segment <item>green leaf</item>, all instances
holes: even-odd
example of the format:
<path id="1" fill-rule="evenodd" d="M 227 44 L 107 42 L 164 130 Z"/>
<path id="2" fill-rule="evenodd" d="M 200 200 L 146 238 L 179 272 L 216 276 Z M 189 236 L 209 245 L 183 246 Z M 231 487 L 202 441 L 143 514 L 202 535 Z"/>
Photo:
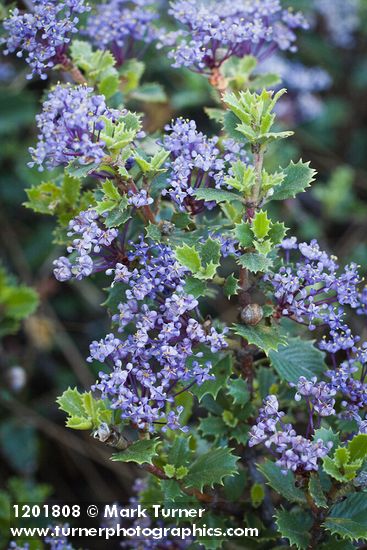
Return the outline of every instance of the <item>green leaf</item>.
<path id="1" fill-rule="evenodd" d="M 167 102 L 167 97 L 163 88 L 161 84 L 157 83 L 145 83 L 138 88 L 132 92 L 131 97 L 135 99 L 143 102 L 156 103 L 163 103 Z"/>
<path id="2" fill-rule="evenodd" d="M 245 405 L 249 401 L 250 397 L 248 386 L 245 380 L 239 378 L 237 379 L 230 379 L 228 387 L 228 391 L 229 395 L 233 398 L 234 405 Z"/>
<path id="3" fill-rule="evenodd" d="M 186 244 L 175 249 L 175 255 L 177 259 L 182 265 L 186 267 L 194 274 L 200 272 L 202 266 L 199 254 L 195 247 L 191 247 Z"/>
<path id="4" fill-rule="evenodd" d="M 39 298 L 37 292 L 31 288 L 24 286 L 6 286 L 8 287 L 1 287 L 0 306 L 2 310 L 2 316 L 18 321 L 24 319 L 33 313 L 37 309 L 39 302 Z"/>
<path id="5" fill-rule="evenodd" d="M 251 503 L 252 505 L 255 509 L 262 505 L 265 495 L 264 487 L 262 484 L 256 483 L 251 487 L 250 498 L 251 496 Z"/>
<path id="6" fill-rule="evenodd" d="M 127 94 L 136 89 L 139 85 L 140 80 L 144 72 L 145 66 L 143 62 L 136 59 L 129 59 L 124 62 L 119 71 L 122 78 L 123 92 Z"/>
<path id="7" fill-rule="evenodd" d="M 281 345 L 285 345 L 287 341 L 287 336 L 280 333 L 278 328 L 273 326 L 268 326 L 260 323 L 256 326 L 234 325 L 233 331 L 238 335 L 246 339 L 249 344 L 254 344 L 262 350 L 268 355 L 271 350 L 277 350 Z"/>
<path id="8" fill-rule="evenodd" d="M 128 447 L 124 451 L 114 454 L 111 459 L 114 461 L 125 462 L 133 462 L 139 464 L 152 464 L 153 459 L 158 455 L 156 450 L 160 442 L 159 440 L 155 439 L 143 439 L 135 442 Z"/>
<path id="9" fill-rule="evenodd" d="M 272 261 L 268 258 L 262 254 L 249 252 L 243 255 L 238 259 L 238 263 L 243 267 L 254 273 L 265 272 L 269 270 L 272 265 Z"/>
<path id="10" fill-rule="evenodd" d="M 199 200 L 203 200 L 209 202 L 213 201 L 218 203 L 225 202 L 231 203 L 235 201 L 243 201 L 242 197 L 234 193 L 228 191 L 217 189 L 209 189 L 201 188 L 203 189 L 198 189 L 194 191 L 194 196 Z"/>
<path id="11" fill-rule="evenodd" d="M 196 298 L 204 296 L 206 292 L 207 288 L 206 283 L 203 281 L 193 277 L 188 277 L 185 281 L 185 292 L 190 295 L 194 296 Z"/>
<path id="12" fill-rule="evenodd" d="M 183 466 L 187 466 L 190 460 L 190 457 L 192 453 L 189 447 L 189 438 L 182 436 L 176 436 L 171 445 L 167 457 L 168 463 L 172 464 L 175 468 L 179 468 Z"/>
<path id="13" fill-rule="evenodd" d="M 310 541 L 310 532 L 313 522 L 312 518 L 305 512 L 292 512 L 284 510 L 279 510 L 276 514 L 276 523 L 279 531 L 282 537 L 288 539 L 291 546 L 294 545 L 300 550 L 305 550 L 308 548 Z"/>
<path id="14" fill-rule="evenodd" d="M 274 246 L 281 243 L 284 239 L 288 230 L 284 224 L 285 223 L 281 223 L 277 222 L 276 223 L 272 223 L 271 226 L 270 230 L 268 234 L 268 237 L 271 241 L 273 245 Z"/>
<path id="15" fill-rule="evenodd" d="M 218 267 L 220 259 L 221 253 L 221 246 L 219 241 L 215 239 L 208 238 L 204 244 L 200 248 L 200 255 L 202 266 L 206 266 L 212 263 Z"/>
<path id="16" fill-rule="evenodd" d="M 255 235 L 257 239 L 262 239 L 268 235 L 270 229 L 271 223 L 267 216 L 267 212 L 263 211 L 258 211 L 254 218 L 252 228 Z"/>
<path id="17" fill-rule="evenodd" d="M 325 529 L 331 532 L 332 534 L 341 536 L 344 539 L 348 539 L 352 541 L 363 540 L 365 541 L 367 537 L 367 494 L 363 492 L 349 495 L 344 501 L 336 504 L 331 508 L 330 512 L 323 525 Z"/>
<path id="18" fill-rule="evenodd" d="M 311 496 L 315 503 L 318 508 L 328 508 L 328 503 L 323 491 L 321 483 L 320 478 L 317 472 L 315 473 L 311 473 L 309 481 L 308 489 Z"/>
<path id="19" fill-rule="evenodd" d="M 283 182 L 276 186 L 273 194 L 268 200 L 284 200 L 295 197 L 299 193 L 305 191 L 315 179 L 316 171 L 310 168 L 310 163 L 303 163 L 301 159 L 297 164 L 291 162 L 288 167 L 284 169 L 285 178 L 284 178 Z"/>
<path id="20" fill-rule="evenodd" d="M 318 441 L 320 439 L 325 443 L 331 442 L 333 443 L 333 447 L 331 448 L 330 455 L 332 456 L 335 452 L 336 449 L 340 443 L 339 433 L 334 433 L 332 429 L 330 428 L 326 428 L 322 427 L 322 428 L 316 430 L 314 434 L 314 441 Z"/>
<path id="21" fill-rule="evenodd" d="M 237 294 L 239 289 L 239 281 L 232 273 L 226 280 L 223 289 L 225 296 L 228 298 Z"/>
<path id="22" fill-rule="evenodd" d="M 281 471 L 280 467 L 270 460 L 267 460 L 258 466 L 258 470 L 262 473 L 273 490 L 277 493 L 281 495 L 287 500 L 291 502 L 302 503 L 306 503 L 306 497 L 302 490 L 295 486 L 295 478 L 293 473 L 289 471 L 284 475 Z"/>
<path id="23" fill-rule="evenodd" d="M 306 341 L 299 338 L 289 338 L 286 345 L 281 347 L 276 351 L 269 352 L 269 355 L 272 365 L 277 372 L 281 379 L 288 382 L 297 383 L 300 377 L 303 376 L 309 380 L 313 377 L 321 374 L 325 369 L 324 354 L 314 346 L 312 341 Z"/>
<path id="24" fill-rule="evenodd" d="M 200 419 L 199 427 L 199 431 L 205 436 L 211 436 L 216 438 L 220 438 L 226 435 L 228 431 L 228 427 L 224 421 L 224 419 L 218 416 L 208 415 L 207 417 Z"/>
<path id="25" fill-rule="evenodd" d="M 367 456 L 367 434 L 358 434 L 349 442 L 348 446 L 348 450 L 350 457 L 350 461 L 352 462 L 356 460 L 364 460 Z"/>
<path id="26" fill-rule="evenodd" d="M 61 396 L 57 398 L 56 402 L 59 404 L 59 408 L 66 413 L 71 416 L 82 416 L 84 413 L 83 396 L 75 387 L 74 389 L 68 388 Z"/>
<path id="27" fill-rule="evenodd" d="M 199 402 L 205 397 L 203 396 L 209 395 L 216 398 L 220 390 L 224 387 L 231 372 L 232 368 L 232 360 L 231 356 L 227 355 L 217 363 L 213 366 L 212 372 L 216 379 L 206 381 L 200 385 L 196 385 L 191 388 L 191 392 L 198 398 Z"/>
<path id="28" fill-rule="evenodd" d="M 108 402 L 104 400 L 94 398 L 91 392 L 85 393 L 80 393 L 75 387 L 74 389 L 68 388 L 57 400 L 60 409 L 68 414 L 66 426 L 73 429 L 84 430 L 97 429 L 103 422 L 110 423 L 112 416 L 112 412 L 108 408 Z"/>
<path id="29" fill-rule="evenodd" d="M 235 235 L 242 247 L 247 248 L 251 247 L 253 244 L 254 236 L 253 232 L 249 223 L 247 221 L 246 223 L 242 222 L 241 224 L 237 224 L 235 228 Z"/>
<path id="30" fill-rule="evenodd" d="M 216 484 L 223 484 L 223 479 L 227 476 L 234 475 L 237 471 L 236 464 L 239 459 L 231 453 L 232 449 L 218 448 L 220 449 L 213 449 L 197 458 L 192 464 L 189 469 L 189 472 L 184 481 L 186 487 L 193 487 L 197 488 L 201 491 L 206 487 L 212 488 Z"/>

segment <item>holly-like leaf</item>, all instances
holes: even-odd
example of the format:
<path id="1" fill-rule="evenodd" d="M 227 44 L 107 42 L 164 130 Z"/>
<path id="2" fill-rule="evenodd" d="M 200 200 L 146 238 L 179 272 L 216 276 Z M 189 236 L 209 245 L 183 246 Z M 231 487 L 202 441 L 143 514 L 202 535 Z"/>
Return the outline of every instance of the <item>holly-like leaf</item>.
<path id="1" fill-rule="evenodd" d="M 310 163 L 303 163 L 301 159 L 297 164 L 291 162 L 288 167 L 284 169 L 285 178 L 284 178 L 283 182 L 276 186 L 272 195 L 268 200 L 284 200 L 295 197 L 299 193 L 305 191 L 315 179 L 316 171 L 310 167 Z"/>
<path id="2" fill-rule="evenodd" d="M 281 347 L 276 351 L 269 352 L 269 355 L 272 365 L 277 372 L 281 379 L 288 382 L 297 383 L 300 377 L 303 376 L 307 379 L 311 379 L 314 376 L 320 375 L 325 370 L 324 354 L 314 346 L 312 341 L 305 341 L 298 338 L 289 338 L 286 345 Z"/>
<path id="3" fill-rule="evenodd" d="M 219 392 L 225 385 L 232 369 L 232 360 L 231 356 L 227 355 L 221 360 L 213 367 L 212 372 L 215 377 L 215 380 L 209 380 L 200 385 L 196 385 L 191 388 L 191 392 L 197 397 L 200 402 L 206 394 L 216 398 Z"/>
<path id="4" fill-rule="evenodd" d="M 333 535 L 338 535 L 344 539 L 348 539 L 352 541 L 363 540 L 367 540 L 367 495 L 365 492 L 350 494 L 345 500 L 336 504 L 331 508 L 330 512 L 323 525 L 326 530 L 330 531 Z"/>
<path id="5" fill-rule="evenodd" d="M 279 531 L 282 537 L 288 539 L 291 546 L 294 545 L 300 550 L 305 550 L 308 548 L 310 541 L 310 532 L 313 522 L 312 518 L 308 513 L 299 511 L 300 512 L 292 512 L 284 510 L 279 510 L 276 514 L 276 523 Z"/>
<path id="6" fill-rule="evenodd" d="M 165 93 L 164 89 L 161 84 L 157 83 L 145 83 L 138 88 L 132 92 L 131 97 L 139 101 L 151 103 L 164 103 L 167 101 L 167 97 Z"/>
<path id="7" fill-rule="evenodd" d="M 240 378 L 236 379 L 230 379 L 228 386 L 228 393 L 232 397 L 234 405 L 239 405 L 243 406 L 249 401 L 250 397 L 248 386 L 245 380 Z"/>
<path id="8" fill-rule="evenodd" d="M 208 238 L 204 244 L 200 248 L 200 256 L 202 265 L 205 267 L 212 263 L 218 266 L 220 260 L 221 246 L 219 241 L 215 239 Z"/>
<path id="9" fill-rule="evenodd" d="M 249 344 L 254 344 L 262 350 L 268 355 L 271 350 L 277 350 L 281 345 L 285 345 L 287 341 L 287 335 L 281 334 L 278 328 L 273 326 L 268 326 L 262 323 L 255 326 L 235 325 L 232 330 L 238 335 L 246 339 Z"/>
<path id="10" fill-rule="evenodd" d="M 358 434 L 349 442 L 348 446 L 348 450 L 351 462 L 358 460 L 364 460 L 367 456 L 367 434 Z"/>
<path id="11" fill-rule="evenodd" d="M 268 271 L 272 265 L 272 260 L 262 254 L 249 252 L 243 255 L 238 259 L 238 263 L 243 267 L 247 269 L 253 273 L 264 272 Z"/>
<path id="12" fill-rule="evenodd" d="M 294 474 L 289 470 L 285 475 L 281 472 L 280 467 L 270 460 L 267 460 L 258 466 L 258 470 L 262 473 L 273 490 L 277 493 L 281 495 L 287 500 L 291 502 L 302 503 L 306 503 L 306 497 L 302 490 L 296 487 Z"/>
<path id="13" fill-rule="evenodd" d="M 143 439 L 135 442 L 128 447 L 124 451 L 114 454 L 111 459 L 114 461 L 123 462 L 133 462 L 139 464 L 152 464 L 154 459 L 157 454 L 157 448 L 160 442 L 159 440 L 155 439 Z"/>
<path id="14" fill-rule="evenodd" d="M 91 392 L 85 393 L 80 393 L 75 387 L 74 389 L 68 388 L 57 400 L 60 409 L 67 413 L 68 417 L 66 425 L 72 429 L 85 430 L 97 429 L 102 422 L 110 423 L 112 416 L 112 412 L 108 409 L 107 402 L 104 400 L 94 398 Z"/>
<path id="15" fill-rule="evenodd" d="M 317 472 L 310 474 L 310 476 L 308 488 L 309 492 L 317 507 L 322 508 L 327 508 L 328 506 L 327 500 L 322 488 L 320 478 Z"/>
<path id="16" fill-rule="evenodd" d="M 260 211 L 255 214 L 252 226 L 253 231 L 257 239 L 262 239 L 268 235 L 271 225 L 271 223 L 267 216 L 267 213 L 264 211 Z"/>
<path id="17" fill-rule="evenodd" d="M 185 292 L 190 295 L 194 296 L 196 298 L 200 297 L 205 295 L 207 288 L 206 283 L 203 281 L 194 277 L 188 277 L 185 281 Z"/>
<path id="18" fill-rule="evenodd" d="M 186 267 L 194 274 L 198 273 L 202 267 L 201 260 L 198 252 L 194 246 L 189 246 L 185 244 L 175 249 L 175 255 L 177 259 L 182 265 Z"/>
<path id="19" fill-rule="evenodd" d="M 232 274 L 228 276 L 223 287 L 223 291 L 226 297 L 229 298 L 237 294 L 239 287 L 239 282 L 237 278 Z"/>
<path id="20" fill-rule="evenodd" d="M 247 221 L 246 223 L 242 222 L 241 224 L 237 224 L 235 228 L 235 235 L 238 241 L 241 245 L 242 247 L 247 248 L 251 247 L 253 243 L 254 237 L 254 235 L 251 227 L 249 223 Z"/>
<path id="21" fill-rule="evenodd" d="M 189 469 L 189 472 L 184 481 L 185 486 L 189 488 L 192 487 L 198 488 L 201 492 L 206 487 L 212 488 L 216 484 L 223 484 L 223 479 L 227 476 L 235 475 L 237 471 L 236 464 L 239 459 L 231 453 L 232 449 L 225 448 L 220 448 L 218 449 L 213 449 L 197 458 L 192 464 Z"/>

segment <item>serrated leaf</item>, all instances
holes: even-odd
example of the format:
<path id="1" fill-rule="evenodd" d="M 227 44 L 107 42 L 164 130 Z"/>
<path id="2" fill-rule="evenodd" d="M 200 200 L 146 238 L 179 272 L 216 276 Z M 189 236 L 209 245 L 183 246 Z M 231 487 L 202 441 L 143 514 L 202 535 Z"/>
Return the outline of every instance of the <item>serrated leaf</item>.
<path id="1" fill-rule="evenodd" d="M 344 482 L 348 481 L 346 477 L 340 470 L 332 458 L 331 458 L 327 456 L 323 458 L 323 470 L 330 476 L 338 481 L 343 482 Z"/>
<path id="2" fill-rule="evenodd" d="M 281 345 L 285 345 L 287 341 L 287 336 L 280 333 L 278 328 L 273 326 L 269 326 L 262 324 L 256 326 L 234 325 L 232 330 L 238 335 L 246 339 L 249 344 L 254 344 L 262 350 L 268 355 L 271 350 L 277 350 Z"/>
<path id="3" fill-rule="evenodd" d="M 323 491 L 320 479 L 318 473 L 311 473 L 309 481 L 308 489 L 311 496 L 315 503 L 318 508 L 328 508 L 328 505 L 326 497 Z"/>
<path id="4" fill-rule="evenodd" d="M 164 89 L 161 84 L 157 83 L 145 83 L 136 89 L 131 93 L 131 97 L 135 99 L 143 102 L 156 103 L 164 103 L 167 101 L 167 97 L 165 93 Z"/>
<path id="5" fill-rule="evenodd" d="M 262 473 L 273 490 L 281 495 L 290 502 L 305 503 L 306 499 L 305 495 L 302 490 L 295 486 L 295 478 L 293 473 L 289 471 L 284 475 L 281 471 L 280 467 L 270 460 L 267 460 L 258 466 L 258 470 Z"/>
<path id="6" fill-rule="evenodd" d="M 335 452 L 336 449 L 340 443 L 340 441 L 339 434 L 332 432 L 334 431 L 330 428 L 326 428 L 322 427 L 322 428 L 315 430 L 314 437 L 314 441 L 318 441 L 320 439 L 325 443 L 331 442 L 333 443 L 333 447 L 331 448 L 330 455 L 333 456 Z"/>
<path id="7" fill-rule="evenodd" d="M 7 286 L 1 288 L 0 303 L 1 312 L 3 317 L 12 319 L 16 321 L 20 321 L 33 313 L 37 309 L 39 302 L 39 297 L 36 291 L 29 287 L 23 285 L 21 286 Z"/>
<path id="8" fill-rule="evenodd" d="M 83 397 L 81 393 L 75 388 L 74 389 L 68 388 L 61 396 L 57 398 L 56 402 L 58 403 L 60 409 L 66 413 L 71 416 L 84 416 L 84 412 Z"/>
<path id="9" fill-rule="evenodd" d="M 122 452 L 113 454 L 111 459 L 114 461 L 123 462 L 133 462 L 139 464 L 152 464 L 153 459 L 158 455 L 156 450 L 160 442 L 159 440 L 155 439 L 143 439 L 135 442 Z"/>
<path id="10" fill-rule="evenodd" d="M 188 277 L 185 281 L 185 292 L 190 295 L 194 296 L 196 298 L 200 297 L 205 295 L 207 288 L 207 286 L 205 282 L 194 277 Z"/>
<path id="11" fill-rule="evenodd" d="M 238 258 L 238 264 L 247 269 L 253 273 L 264 272 L 268 271 L 272 265 L 272 260 L 261 254 L 249 252 L 245 254 Z"/>
<path id="12" fill-rule="evenodd" d="M 262 239 L 268 235 L 270 229 L 271 223 L 267 216 L 267 212 L 263 211 L 258 211 L 253 219 L 252 228 L 254 233 L 257 239 Z"/>
<path id="13" fill-rule="evenodd" d="M 219 392 L 225 385 L 232 369 L 232 357 L 228 355 L 214 365 L 214 366 L 211 372 L 215 376 L 215 380 L 209 380 L 200 385 L 196 385 L 190 390 L 198 399 L 200 403 L 204 396 L 209 395 L 216 398 Z"/>
<path id="14" fill-rule="evenodd" d="M 291 162 L 288 167 L 284 169 L 285 178 L 280 184 L 275 187 L 273 195 L 268 200 L 284 200 L 295 197 L 299 193 L 305 191 L 315 179 L 316 171 L 310 168 L 310 163 L 303 163 L 301 159 L 297 164 Z"/>
<path id="15" fill-rule="evenodd" d="M 244 405 L 248 402 L 250 398 L 250 394 L 248 389 L 248 385 L 245 380 L 239 378 L 237 379 L 230 379 L 228 386 L 228 394 L 232 397 L 234 405 Z"/>
<path id="16" fill-rule="evenodd" d="M 330 512 L 323 525 L 325 529 L 329 530 L 332 534 L 341 536 L 344 539 L 348 539 L 352 541 L 363 540 L 367 540 L 367 494 L 364 492 L 349 495 L 344 501 L 336 504 L 331 508 Z"/>
<path id="17" fill-rule="evenodd" d="M 199 200 L 203 200 L 209 202 L 213 201 L 218 203 L 225 202 L 231 203 L 235 201 L 243 201 L 242 197 L 234 193 L 228 191 L 217 189 L 210 189 L 200 188 L 194 191 L 194 196 Z"/>
<path id="18" fill-rule="evenodd" d="M 224 285 L 223 287 L 223 291 L 226 297 L 229 298 L 237 294 L 239 289 L 239 281 L 232 273 L 226 280 Z"/>
<path id="19" fill-rule="evenodd" d="M 192 487 L 198 488 L 201 492 L 206 487 L 212 488 L 216 484 L 223 484 L 223 479 L 227 476 L 233 475 L 237 472 L 236 463 L 240 459 L 232 454 L 232 449 L 224 448 L 213 449 L 197 458 L 192 464 L 189 469 L 189 472 L 184 481 L 185 486 L 189 488 Z"/>
<path id="20" fill-rule="evenodd" d="M 209 436 L 217 438 L 223 437 L 227 434 L 228 428 L 222 417 L 211 415 L 206 417 L 201 419 L 200 420 L 199 427 L 199 431 L 205 436 Z"/>
<path id="21" fill-rule="evenodd" d="M 282 537 L 287 539 L 292 547 L 293 544 L 300 550 L 305 550 L 308 548 L 310 540 L 310 531 L 313 521 L 309 514 L 305 512 L 292 512 L 284 510 L 279 510 L 276 514 L 276 523 L 279 531 Z"/>
<path id="22" fill-rule="evenodd" d="M 270 230 L 268 234 L 268 237 L 271 241 L 274 246 L 281 243 L 284 239 L 288 230 L 284 224 L 285 223 L 281 223 L 277 222 L 272 224 Z"/>
<path id="23" fill-rule="evenodd" d="M 300 338 L 289 338 L 286 345 L 277 350 L 269 353 L 270 360 L 273 367 L 277 372 L 281 379 L 288 382 L 297 383 L 300 377 L 303 376 L 309 380 L 313 377 L 321 374 L 325 370 L 324 354 L 313 345 L 313 342 L 301 340 Z"/>
<path id="24" fill-rule="evenodd" d="M 219 241 L 215 239 L 208 238 L 204 244 L 200 248 L 200 254 L 201 262 L 204 267 L 212 264 L 218 267 L 221 253 L 221 246 Z"/>
<path id="25" fill-rule="evenodd" d="M 253 243 L 254 235 L 250 225 L 247 221 L 246 223 L 242 222 L 244 223 L 238 224 L 236 225 L 235 230 L 235 235 L 242 247 L 247 248 L 251 247 Z"/>
<path id="26" fill-rule="evenodd" d="M 176 436 L 171 445 L 168 453 L 167 458 L 168 462 L 173 465 L 177 468 L 185 466 L 189 463 L 190 457 L 192 453 L 189 447 L 189 438 L 181 436 Z"/>
<path id="27" fill-rule="evenodd" d="M 177 259 L 182 265 L 186 267 L 194 274 L 200 272 L 202 266 L 199 254 L 195 248 L 196 247 L 191 247 L 186 244 L 175 249 L 175 255 Z"/>

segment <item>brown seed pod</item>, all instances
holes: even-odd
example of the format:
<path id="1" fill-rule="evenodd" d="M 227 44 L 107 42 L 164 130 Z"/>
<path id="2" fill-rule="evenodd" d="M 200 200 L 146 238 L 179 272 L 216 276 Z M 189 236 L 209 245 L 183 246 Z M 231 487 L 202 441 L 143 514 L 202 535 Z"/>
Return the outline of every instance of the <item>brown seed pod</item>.
<path id="1" fill-rule="evenodd" d="M 260 323 L 263 318 L 263 311 L 262 307 L 258 304 L 250 304 L 242 309 L 241 314 L 241 319 L 245 325 L 255 326 Z"/>

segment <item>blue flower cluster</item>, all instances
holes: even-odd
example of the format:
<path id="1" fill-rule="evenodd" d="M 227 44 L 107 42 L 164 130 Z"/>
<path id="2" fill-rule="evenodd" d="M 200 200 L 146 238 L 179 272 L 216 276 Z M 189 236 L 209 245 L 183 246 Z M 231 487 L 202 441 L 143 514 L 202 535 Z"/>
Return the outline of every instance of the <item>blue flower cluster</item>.
<path id="1" fill-rule="evenodd" d="M 342 47 L 352 47 L 355 41 L 355 34 L 359 27 L 360 21 L 359 11 L 362 6 L 361 0 L 334 0 L 331 2 L 328 0 L 314 0 L 314 8 L 324 19 L 326 27 L 331 39 L 335 45 Z"/>
<path id="2" fill-rule="evenodd" d="M 211 363 L 203 360 L 203 352 L 197 347 L 202 344 L 210 347 L 211 352 L 216 353 L 227 347 L 223 332 L 219 334 L 213 326 L 208 332 L 193 316 L 198 304 L 197 300 L 185 292 L 182 281 L 187 269 L 179 265 L 171 249 L 164 245 L 151 246 L 142 241 L 137 244 L 131 244 L 131 250 L 127 255 L 127 265 L 117 264 L 115 268 L 108 270 L 106 274 L 114 276 L 114 284 L 124 283 L 126 289 L 122 292 L 123 300 L 118 307 L 119 313 L 112 317 L 119 333 L 124 333 L 121 338 L 111 333 L 100 341 L 91 343 L 89 361 L 107 362 L 112 368 L 111 374 L 100 373 L 100 380 L 93 389 L 100 391 L 103 398 L 110 399 L 112 408 L 120 410 L 122 419 L 129 420 L 139 428 L 153 431 L 155 424 L 162 424 L 163 430 L 180 428 L 179 419 L 182 408 L 174 409 L 174 397 L 195 384 L 200 384 L 211 378 Z"/>
<path id="3" fill-rule="evenodd" d="M 158 16 L 154 9 L 155 0 L 110 0 L 109 2 L 98 5 L 97 12 L 89 17 L 86 29 L 86 33 L 91 40 L 101 49 L 110 48 L 116 60 L 118 65 L 122 65 L 126 59 L 134 57 L 136 52 L 134 47 L 136 43 L 151 43 L 156 37 L 156 31 L 152 23 Z"/>
<path id="4" fill-rule="evenodd" d="M 70 221 L 68 235 L 70 237 L 76 237 L 67 249 L 71 257 L 69 258 L 63 256 L 54 261 L 54 274 L 57 279 L 62 282 L 75 278 L 80 280 L 98 271 L 104 271 L 114 263 L 119 252 L 118 243 L 114 243 L 118 235 L 118 229 L 107 229 L 100 223 L 98 214 L 93 208 L 80 213 L 77 217 Z"/>
<path id="5" fill-rule="evenodd" d="M 333 444 L 331 443 L 324 443 L 321 439 L 312 441 L 300 435 L 298 435 L 291 424 L 283 424 L 282 419 L 286 413 L 279 411 L 279 404 L 277 399 L 274 395 L 270 395 L 265 399 L 263 407 L 259 412 L 259 416 L 256 425 L 250 430 L 250 437 L 249 446 L 254 446 L 258 444 L 264 444 L 273 453 L 280 456 L 276 462 L 285 474 L 290 470 L 294 472 L 314 471 L 318 471 L 318 460 L 327 455 Z M 302 384 L 298 391 L 303 391 Z"/>
<path id="6" fill-rule="evenodd" d="M 7 35 L 2 42 L 6 44 L 5 55 L 16 52 L 18 57 L 24 57 L 31 70 L 28 79 L 37 74 L 43 79 L 47 79 L 47 70 L 59 63 L 63 64 L 65 60 L 65 54 L 71 35 L 77 31 L 77 25 L 79 21 L 78 15 L 88 11 L 89 7 L 85 5 L 84 0 L 34 0 L 32 13 L 22 13 L 17 9 L 13 10 L 10 17 L 4 21 L 3 25 Z"/>
<path id="7" fill-rule="evenodd" d="M 195 214 L 202 210 L 203 206 L 209 209 L 216 205 L 196 200 L 194 194 L 198 188 L 212 187 L 219 188 L 223 185 L 227 165 L 240 159 L 247 160 L 246 153 L 240 144 L 231 139 L 223 140 L 224 154 L 220 150 L 217 137 L 209 138 L 197 129 L 196 123 L 192 120 L 178 118 L 164 128 L 167 133 L 164 137 L 163 142 L 164 148 L 171 153 L 171 158 L 167 165 L 169 172 L 169 189 L 165 189 L 162 194 L 171 198 L 181 210 L 187 210 Z"/>
<path id="8" fill-rule="evenodd" d="M 260 0 L 237 2 L 230 0 L 209 0 L 204 2 L 195 0 L 177 0 L 171 3 L 170 15 L 182 26 L 181 30 L 168 33 L 162 33 L 160 39 L 160 47 L 166 46 L 175 47 L 167 54 L 174 60 L 173 67 L 186 67 L 199 72 L 209 72 L 220 67 L 222 63 L 232 56 L 242 57 L 251 54 L 262 60 L 278 50 L 295 50 L 294 44 L 296 39 L 295 28 L 308 28 L 306 21 L 301 13 L 283 9 L 279 0 Z"/>
<path id="9" fill-rule="evenodd" d="M 29 166 L 38 165 L 42 171 L 44 164 L 49 168 L 67 164 L 76 159 L 81 165 L 101 161 L 105 155 L 104 142 L 100 140 L 100 133 L 104 127 L 102 116 L 113 118 L 113 114 L 106 106 L 104 95 L 93 95 L 93 89 L 83 85 L 75 86 L 59 84 L 52 89 L 43 105 L 43 111 L 36 118 L 39 131 L 37 147 L 30 149 L 33 161 Z"/>

